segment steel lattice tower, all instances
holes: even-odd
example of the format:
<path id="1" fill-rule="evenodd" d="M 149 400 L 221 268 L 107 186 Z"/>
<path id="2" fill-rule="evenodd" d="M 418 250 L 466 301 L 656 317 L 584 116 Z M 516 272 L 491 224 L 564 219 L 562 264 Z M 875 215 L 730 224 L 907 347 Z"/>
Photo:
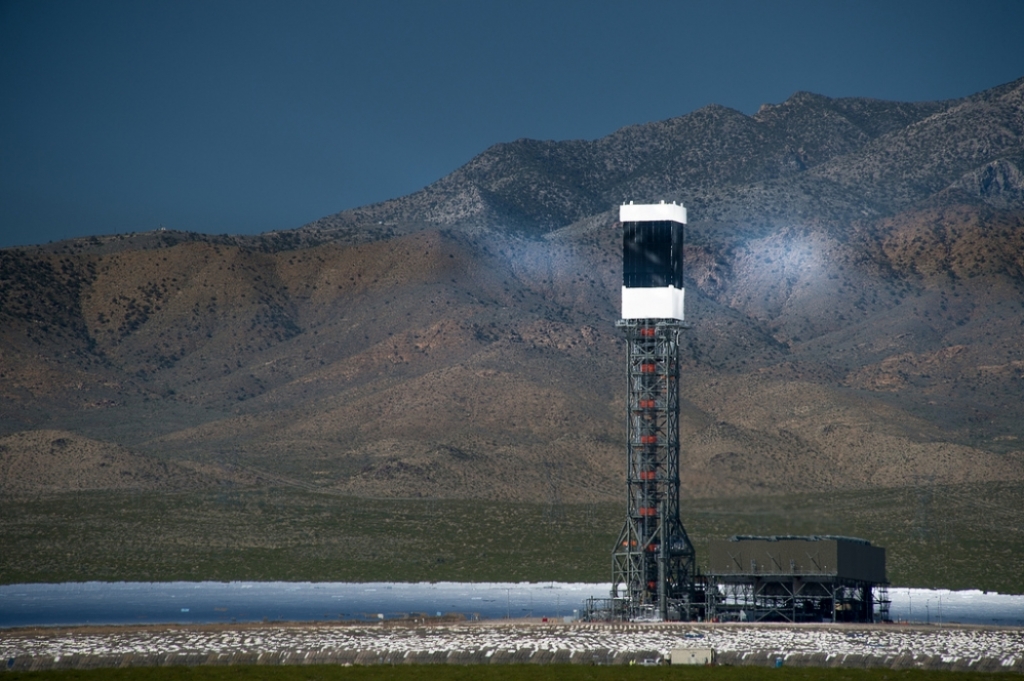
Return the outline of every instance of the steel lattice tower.
<path id="1" fill-rule="evenodd" d="M 684 207 L 665 203 L 649 205 L 623 205 L 620 210 L 624 248 L 623 319 L 616 324 L 625 331 L 627 343 L 627 493 L 626 520 L 612 554 L 612 599 L 622 599 L 619 613 L 629 619 L 695 619 L 704 599 L 697 591 L 695 552 L 680 519 L 679 432 L 679 336 L 684 327 L 682 277 L 682 228 L 686 220 Z"/>

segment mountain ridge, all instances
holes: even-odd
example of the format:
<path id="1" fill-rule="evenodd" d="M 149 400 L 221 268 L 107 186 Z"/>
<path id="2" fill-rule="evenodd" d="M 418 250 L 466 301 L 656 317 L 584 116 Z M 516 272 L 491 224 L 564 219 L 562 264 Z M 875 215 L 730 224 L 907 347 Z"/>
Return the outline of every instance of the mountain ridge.
<path id="1" fill-rule="evenodd" d="M 626 127 L 600 140 L 559 142 L 520 140 L 492 146 L 455 172 L 408 196 L 323 218 L 304 227 L 251 237 L 161 231 L 0 250 L 0 437 L 43 442 L 31 433 L 58 432 L 185 468 L 198 466 L 229 485 L 261 480 L 357 495 L 533 500 L 618 499 L 621 487 L 622 341 L 617 332 L 620 247 L 613 207 L 623 200 L 684 200 L 690 215 L 686 251 L 687 313 L 695 326 L 683 336 L 683 488 L 690 495 L 765 493 L 1024 479 L 1024 360 L 1018 339 L 1024 320 L 1024 78 L 959 101 L 905 103 L 798 93 L 751 116 L 715 105 L 666 121 Z M 14 455 L 0 445 L 0 463 Z"/>
<path id="2" fill-rule="evenodd" d="M 1024 83 L 1021 79 L 965 99 L 942 102 L 904 103 L 856 98 L 835 99 L 798 92 L 779 105 L 765 105 L 753 117 L 719 105 L 710 105 L 686 115 L 664 121 L 628 126 L 595 141 L 545 142 L 525 139 L 493 146 L 450 175 L 409 196 L 321 219 L 311 225 L 322 228 L 353 218 L 361 220 L 406 220 L 415 212 L 417 219 L 436 224 L 475 226 L 478 221 L 515 219 L 515 211 L 498 215 L 488 202 L 499 187 L 488 181 L 488 173 L 495 165 L 504 164 L 499 177 L 507 184 L 513 169 L 521 174 L 510 194 L 521 196 L 538 195 L 530 168 L 538 156 L 559 148 L 554 170 L 545 175 L 547 193 L 573 196 L 575 214 L 547 199 L 538 202 L 561 228 L 596 211 L 595 206 L 615 205 L 630 196 L 660 193 L 667 200 L 688 195 L 687 205 L 714 219 L 713 204 L 725 201 L 723 186 L 769 182 L 777 176 L 810 169 L 838 156 L 845 156 L 872 141 L 956 108 L 963 114 L 1004 99 L 1020 98 Z M 580 179 L 585 189 L 573 192 L 571 183 L 558 180 L 575 174 L 561 171 L 564 156 L 570 160 L 602 154 L 605 168 L 614 168 L 610 176 L 588 186 L 585 172 Z M 815 146 L 807 146 L 808 122 L 814 122 Z M 1012 144 L 1019 156 L 1020 125 L 1017 119 Z M 551 230 L 551 222 L 540 222 L 530 232 Z M 477 197 L 477 222 L 469 199 Z M 651 188 L 652 175 L 662 185 Z M 728 154 L 723 154 L 720 144 L 728 144 Z M 640 182 L 628 181 L 636 173 Z M 708 183 L 717 189 L 707 192 Z M 452 187 L 462 187 L 461 195 Z M 757 143 L 758 153 L 750 152 Z M 792 145 L 799 138 L 804 144 Z"/>

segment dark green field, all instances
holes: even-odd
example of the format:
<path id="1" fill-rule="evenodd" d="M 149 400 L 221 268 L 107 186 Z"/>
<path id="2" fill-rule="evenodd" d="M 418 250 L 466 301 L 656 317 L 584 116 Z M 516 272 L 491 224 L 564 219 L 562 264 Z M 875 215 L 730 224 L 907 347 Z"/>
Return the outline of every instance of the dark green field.
<path id="1" fill-rule="evenodd" d="M 952 681 L 975 679 L 998 681 L 1021 678 L 1015 674 L 873 669 L 792 668 L 734 667 L 592 667 L 569 665 L 506 665 L 472 666 L 429 665 L 392 666 L 381 665 L 361 667 L 322 666 L 264 667 L 177 667 L 9 673 L 4 679 L 76 681 L 312 681 L 426 681 L 436 679 L 459 681 L 508 681 L 522 679 L 573 681 L 654 681 L 658 680 L 729 681 L 749 680 L 794 681 L 817 679 L 828 681 Z"/>
<path id="2" fill-rule="evenodd" d="M 72 493 L 28 499 L 0 498 L 0 583 L 79 581 L 251 580 L 334 581 L 609 581 L 610 550 L 621 524 L 621 504 L 548 505 L 467 501 L 359 499 L 287 488 L 170 494 L 108 492 Z M 684 500 L 683 520 L 704 562 L 708 540 L 738 534 L 837 534 L 863 537 L 887 548 L 889 578 L 894 585 L 983 589 L 1024 594 L 1024 484 L 915 488 L 842 494 Z"/>

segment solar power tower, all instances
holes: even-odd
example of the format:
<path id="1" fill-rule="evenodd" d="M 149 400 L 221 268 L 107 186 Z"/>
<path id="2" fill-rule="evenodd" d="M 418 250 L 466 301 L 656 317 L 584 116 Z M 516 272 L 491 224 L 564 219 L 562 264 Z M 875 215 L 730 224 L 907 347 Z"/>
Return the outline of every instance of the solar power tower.
<path id="1" fill-rule="evenodd" d="M 686 207 L 674 203 L 630 204 L 620 206 L 623 240 L 622 319 L 616 324 L 625 331 L 627 342 L 627 518 L 613 551 L 612 598 L 619 616 L 631 619 L 689 620 L 699 618 L 704 599 L 697 591 L 694 549 L 679 516 L 679 335 L 684 328 L 683 241 Z"/>

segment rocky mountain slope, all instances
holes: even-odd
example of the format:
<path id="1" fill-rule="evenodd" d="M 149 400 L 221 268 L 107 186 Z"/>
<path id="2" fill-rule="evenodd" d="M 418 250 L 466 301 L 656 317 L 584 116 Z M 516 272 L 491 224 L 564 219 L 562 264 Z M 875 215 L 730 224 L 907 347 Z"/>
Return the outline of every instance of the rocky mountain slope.
<path id="1" fill-rule="evenodd" d="M 1020 80 L 962 100 L 927 103 L 900 103 L 861 99 L 834 99 L 799 92 L 780 105 L 765 105 L 752 117 L 716 104 L 668 121 L 628 127 L 599 140 L 562 142 L 525 140 L 495 145 L 450 175 L 412 195 L 322 219 L 311 227 L 337 230 L 361 222 L 419 222 L 473 229 L 497 225 L 530 234 L 544 233 L 605 212 L 620 202 L 646 196 L 684 202 L 698 222 L 739 222 L 748 227 L 772 228 L 814 218 L 842 221 L 885 215 L 917 207 L 963 203 L 1016 208 L 1024 198 L 1021 170 L 1024 164 L 1021 140 L 1024 83 Z"/>
<path id="2" fill-rule="evenodd" d="M 799 94 L 750 116 L 715 105 L 665 122 L 634 126 L 595 141 L 549 142 L 523 140 L 495 146 L 446 178 L 410 196 L 325 218 L 302 228 L 252 237 L 215 237 L 175 232 L 96 237 L 0 253 L 0 465 L 38 483 L 25 459 L 67 449 L 56 441 L 83 441 L 79 479 L 100 480 L 101 450 L 136 462 L 139 472 L 166 464 L 170 481 L 269 481 L 363 495 L 567 500 L 618 499 L 622 474 L 623 346 L 616 328 L 621 257 L 613 207 L 623 200 L 683 200 L 691 216 L 687 239 L 687 313 L 694 325 L 684 341 L 683 486 L 689 495 L 831 489 L 1024 479 L 1024 175 L 1024 79 L 962 100 L 930 103 L 899 103 Z"/>

